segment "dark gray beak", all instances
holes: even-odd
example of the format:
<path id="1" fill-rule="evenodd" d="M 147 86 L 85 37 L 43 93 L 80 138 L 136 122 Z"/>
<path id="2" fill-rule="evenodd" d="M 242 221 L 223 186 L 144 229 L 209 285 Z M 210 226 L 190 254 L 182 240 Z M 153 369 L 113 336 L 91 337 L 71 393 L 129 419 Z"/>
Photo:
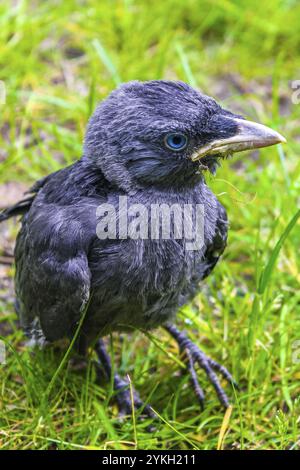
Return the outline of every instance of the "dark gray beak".
<path id="1" fill-rule="evenodd" d="M 277 132 L 266 126 L 254 122 L 236 118 L 227 118 L 234 121 L 237 126 L 237 133 L 233 136 L 226 138 L 217 139 L 198 149 L 192 154 L 191 158 L 194 162 L 210 155 L 217 155 L 224 156 L 233 153 L 247 150 L 260 148 L 286 142 L 285 138 Z"/>

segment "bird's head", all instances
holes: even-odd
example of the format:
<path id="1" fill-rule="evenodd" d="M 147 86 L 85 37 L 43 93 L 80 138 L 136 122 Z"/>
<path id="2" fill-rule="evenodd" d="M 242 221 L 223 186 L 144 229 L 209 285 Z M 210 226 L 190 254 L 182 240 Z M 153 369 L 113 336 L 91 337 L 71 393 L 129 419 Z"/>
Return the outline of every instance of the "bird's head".
<path id="1" fill-rule="evenodd" d="M 145 82 L 134 81 L 125 84 L 111 93 L 109 97 L 99 105 L 89 122 L 85 140 L 85 157 L 101 168 L 107 179 L 116 184 L 127 192 L 131 192 L 141 187 L 150 186 L 175 186 L 179 188 L 198 183 L 204 169 L 214 172 L 219 160 L 235 152 L 269 146 L 286 140 L 278 133 L 265 126 L 249 121 L 224 109 L 213 99 L 202 94 L 183 82 L 158 80 Z"/>

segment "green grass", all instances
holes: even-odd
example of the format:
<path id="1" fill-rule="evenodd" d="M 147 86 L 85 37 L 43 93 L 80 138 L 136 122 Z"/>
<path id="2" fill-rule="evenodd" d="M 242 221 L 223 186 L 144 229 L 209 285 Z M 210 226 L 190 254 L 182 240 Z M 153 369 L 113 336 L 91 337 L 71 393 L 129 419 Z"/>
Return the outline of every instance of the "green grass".
<path id="1" fill-rule="evenodd" d="M 193 397 L 187 377 L 179 374 L 176 346 L 164 332 L 157 330 L 148 338 L 137 332 L 122 339 L 113 338 L 114 361 L 121 373 L 128 374 L 143 398 L 149 401 L 159 416 L 156 432 L 148 434 L 147 421 L 141 422 L 136 415 L 120 422 L 109 385 L 95 386 L 92 353 L 87 369 L 79 373 L 63 362 L 64 351 L 49 349 L 33 353 L 24 347 L 24 336 L 17 328 L 12 299 L 7 297 L 7 284 L 13 275 L 12 268 L 4 269 L 0 306 L 0 331 L 7 330 L 7 364 L 0 366 L 0 447 L 4 449 L 120 449 L 215 449 L 219 446 L 230 449 L 299 449 L 300 309 L 299 220 L 289 232 L 287 228 L 299 208 L 300 170 L 300 104 L 292 104 L 291 80 L 300 79 L 300 3 L 292 0 L 235 0 L 100 1 L 96 0 L 59 2 L 24 1 L 12 2 L 2 0 L 0 7 L 0 79 L 6 83 L 7 102 L 1 106 L 0 163 L 0 183 L 15 181 L 31 184 L 34 180 L 71 162 L 80 156 L 86 122 L 97 101 L 102 99 L 120 82 L 132 79 L 177 78 L 187 81 L 219 99 L 225 106 L 279 130 L 289 140 L 286 145 L 262 150 L 256 154 L 242 154 L 223 164 L 215 178 L 209 177 L 208 183 L 228 210 L 231 223 L 228 247 L 224 258 L 192 304 L 179 312 L 179 321 L 208 355 L 226 364 L 242 387 L 238 392 L 225 387 L 233 402 L 233 410 L 224 433 L 222 426 L 224 414 L 202 371 L 199 376 L 207 395 L 206 409 L 201 412 Z M 11 239 L 15 236 L 17 229 L 12 221 L 7 225 Z"/>

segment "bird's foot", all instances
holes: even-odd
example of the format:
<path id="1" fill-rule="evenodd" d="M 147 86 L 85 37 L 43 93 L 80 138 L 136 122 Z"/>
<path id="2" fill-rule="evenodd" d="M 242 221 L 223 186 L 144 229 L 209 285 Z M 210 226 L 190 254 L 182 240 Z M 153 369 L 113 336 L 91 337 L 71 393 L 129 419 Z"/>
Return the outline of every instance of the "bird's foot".
<path id="1" fill-rule="evenodd" d="M 137 391 L 130 385 L 129 380 L 122 379 L 118 374 L 114 374 L 114 390 L 116 393 L 116 398 L 119 410 L 119 415 L 121 416 L 132 415 L 132 410 L 133 406 L 136 411 L 141 412 L 141 415 L 154 419 L 156 416 L 149 405 L 143 403 Z"/>
<path id="2" fill-rule="evenodd" d="M 133 409 L 139 412 L 143 416 L 148 417 L 153 419 L 157 417 L 149 405 L 143 403 L 138 393 L 134 389 L 128 380 L 123 379 L 118 373 L 114 373 L 113 378 L 113 389 L 118 406 L 120 416 L 123 417 L 128 415 L 132 415 Z M 103 340 L 100 339 L 96 346 L 96 350 L 100 363 L 96 365 L 98 373 L 101 373 L 99 367 L 103 367 L 106 379 L 111 381 L 112 369 L 110 358 L 106 350 Z"/>
<path id="3" fill-rule="evenodd" d="M 187 368 L 190 374 L 193 387 L 202 409 L 204 406 L 205 395 L 199 383 L 196 371 L 196 365 L 200 366 L 205 372 L 209 380 L 215 389 L 221 404 L 226 408 L 230 406 L 229 400 L 218 379 L 216 372 L 220 373 L 222 377 L 232 384 L 237 388 L 237 385 L 232 376 L 225 367 L 209 357 L 195 344 L 191 341 L 185 333 L 180 331 L 173 325 L 167 324 L 165 328 L 177 342 L 181 351 L 186 355 L 187 363 Z"/>

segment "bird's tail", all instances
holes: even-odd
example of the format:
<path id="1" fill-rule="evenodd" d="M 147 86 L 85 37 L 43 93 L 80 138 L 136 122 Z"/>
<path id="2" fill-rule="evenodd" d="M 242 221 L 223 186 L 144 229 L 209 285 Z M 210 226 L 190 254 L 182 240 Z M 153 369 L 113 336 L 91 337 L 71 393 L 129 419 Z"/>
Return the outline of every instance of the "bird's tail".
<path id="1" fill-rule="evenodd" d="M 30 208 L 35 196 L 36 195 L 33 195 L 16 203 L 16 204 L 10 207 L 5 209 L 1 212 L 0 213 L 0 223 L 12 217 L 20 215 L 24 215 Z"/>
<path id="2" fill-rule="evenodd" d="M 0 214 L 0 223 L 14 216 L 23 215 L 28 212 L 36 196 L 39 191 L 44 185 L 52 175 L 51 174 L 37 181 L 25 194 L 30 194 L 28 197 L 23 199 L 12 206 L 3 210 Z"/>

